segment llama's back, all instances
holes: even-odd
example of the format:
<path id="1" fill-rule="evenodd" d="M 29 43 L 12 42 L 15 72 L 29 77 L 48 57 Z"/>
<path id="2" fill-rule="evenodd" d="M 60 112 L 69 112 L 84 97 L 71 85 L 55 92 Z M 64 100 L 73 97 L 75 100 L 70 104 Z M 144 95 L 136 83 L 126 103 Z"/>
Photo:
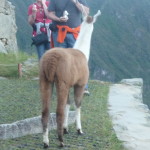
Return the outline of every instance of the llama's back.
<path id="1" fill-rule="evenodd" d="M 72 49 L 57 48 L 53 48 L 45 53 L 40 63 L 40 72 L 41 76 L 45 77 L 48 81 L 53 82 L 56 78 L 60 80 L 58 81 L 63 81 L 71 86 L 77 83 L 78 81 L 78 84 L 84 84 L 87 82 L 89 73 L 88 70 L 88 66 L 87 61 L 84 54 L 78 50 Z"/>

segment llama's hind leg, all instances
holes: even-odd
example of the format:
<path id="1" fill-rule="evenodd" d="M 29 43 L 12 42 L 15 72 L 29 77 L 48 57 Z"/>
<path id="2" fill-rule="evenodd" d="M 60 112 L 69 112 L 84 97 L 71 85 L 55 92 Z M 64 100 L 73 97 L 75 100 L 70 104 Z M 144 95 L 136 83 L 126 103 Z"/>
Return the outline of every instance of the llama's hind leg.
<path id="1" fill-rule="evenodd" d="M 65 115 L 63 127 L 64 129 L 64 134 L 68 134 L 69 133 L 68 130 L 68 120 L 70 107 L 70 103 L 69 94 L 68 97 L 67 103 L 65 107 Z"/>
<path id="2" fill-rule="evenodd" d="M 81 121 L 81 101 L 83 96 L 84 86 L 80 86 L 76 85 L 74 88 L 74 94 L 76 109 L 76 126 L 78 134 L 81 134 L 79 135 L 83 134 L 82 130 Z"/>
<path id="3" fill-rule="evenodd" d="M 44 81 L 40 83 L 41 96 L 42 100 L 42 117 L 41 122 L 42 120 L 43 134 L 43 138 L 44 148 L 47 148 L 49 145 L 48 132 L 48 128 L 49 112 L 49 103 L 52 93 L 52 85 L 49 83 L 45 81 Z"/>
<path id="4" fill-rule="evenodd" d="M 56 85 L 57 87 L 57 92 L 58 100 L 56 113 L 57 117 L 57 126 L 58 138 L 60 142 L 60 147 L 63 147 L 64 146 L 63 137 L 63 132 L 64 116 L 65 116 L 64 111 L 67 101 L 69 90 L 69 89 L 64 82 L 61 83 Z"/>

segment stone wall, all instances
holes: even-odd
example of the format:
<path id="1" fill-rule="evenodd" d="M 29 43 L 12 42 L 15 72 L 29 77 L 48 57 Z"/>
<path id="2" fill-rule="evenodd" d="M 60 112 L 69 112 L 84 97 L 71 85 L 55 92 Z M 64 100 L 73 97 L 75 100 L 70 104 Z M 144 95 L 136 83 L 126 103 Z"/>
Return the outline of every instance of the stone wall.
<path id="1" fill-rule="evenodd" d="M 15 8 L 9 1 L 5 0 L 0 0 L 0 53 L 17 52 L 18 49 L 16 35 L 17 29 L 15 17 L 15 12 L 14 10 Z"/>
<path id="2" fill-rule="evenodd" d="M 28 118 L 24 120 L 22 120 L 9 124 L 1 124 L 0 127 L 0 139 L 10 139 L 20 137 L 27 135 L 35 134 L 40 133 L 42 133 L 42 127 L 41 120 L 41 116 L 36 116 L 38 117 Z M 56 120 L 56 114 L 54 113 L 50 113 L 49 118 L 49 130 L 51 130 L 56 129 L 57 125 Z M 69 114 L 68 120 L 68 124 L 73 124 L 75 121 L 75 111 L 70 111 Z"/>
<path id="3" fill-rule="evenodd" d="M 139 78 L 140 79 L 137 78 L 133 79 L 124 79 L 118 84 L 114 84 L 110 86 L 109 96 L 108 101 L 108 110 L 110 115 L 112 119 L 113 127 L 115 131 L 118 138 L 122 141 L 124 146 L 125 146 L 125 149 L 132 150 L 149 150 L 150 148 L 150 110 L 149 110 L 147 105 L 143 104 L 142 94 L 143 88 L 143 80 Z"/>

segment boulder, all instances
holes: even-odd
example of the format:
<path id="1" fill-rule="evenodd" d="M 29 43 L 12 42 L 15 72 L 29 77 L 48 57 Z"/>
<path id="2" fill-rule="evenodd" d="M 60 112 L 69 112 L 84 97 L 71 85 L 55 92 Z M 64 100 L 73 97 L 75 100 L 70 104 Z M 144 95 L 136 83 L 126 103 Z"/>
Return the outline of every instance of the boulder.
<path id="1" fill-rule="evenodd" d="M 11 52 L 16 53 L 18 50 L 16 35 L 17 29 L 15 17 L 15 10 L 14 12 L 15 7 L 9 2 L 6 0 L 1 0 L 0 11 L 0 30 L 1 28 L 0 33 L 0 53 L 6 53 Z"/>

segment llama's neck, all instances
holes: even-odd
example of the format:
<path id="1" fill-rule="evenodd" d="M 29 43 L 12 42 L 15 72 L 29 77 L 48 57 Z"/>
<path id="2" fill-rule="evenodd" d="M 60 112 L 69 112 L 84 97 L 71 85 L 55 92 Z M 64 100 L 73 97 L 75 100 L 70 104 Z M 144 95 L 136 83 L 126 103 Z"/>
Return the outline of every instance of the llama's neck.
<path id="1" fill-rule="evenodd" d="M 73 48 L 80 50 L 82 52 L 83 52 L 87 59 L 87 61 L 89 60 L 90 50 L 91 41 L 91 37 L 93 30 L 93 24 L 82 23 L 84 24 L 81 25 L 81 29 L 78 37 Z"/>

